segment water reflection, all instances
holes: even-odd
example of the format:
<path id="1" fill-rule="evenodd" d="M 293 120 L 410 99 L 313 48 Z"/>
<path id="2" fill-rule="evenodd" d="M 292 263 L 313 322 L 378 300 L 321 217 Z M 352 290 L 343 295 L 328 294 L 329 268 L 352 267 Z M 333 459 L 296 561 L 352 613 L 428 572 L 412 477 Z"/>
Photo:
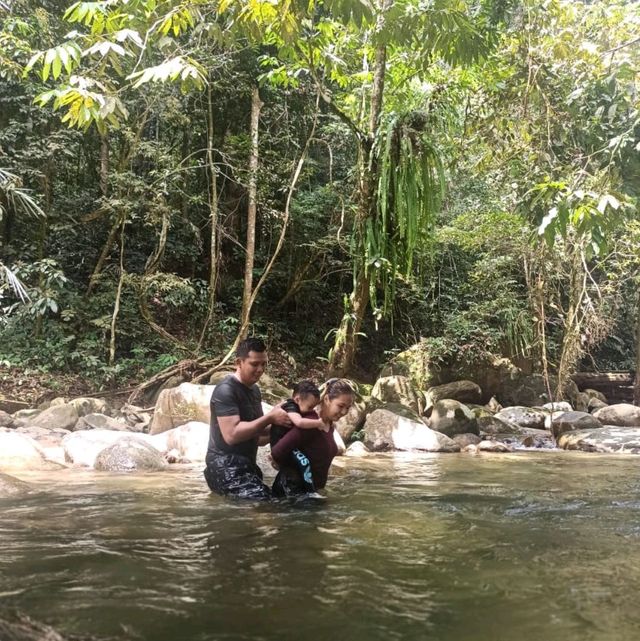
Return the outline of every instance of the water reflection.
<path id="1" fill-rule="evenodd" d="M 25 478 L 39 490 L 25 498 L 1 499 L 0 603 L 17 608 L 65 632 L 134 641 L 210 641 L 220 639 L 401 640 L 498 641 L 523 636 L 529 641 L 596 639 L 602 641 L 633 639 L 640 619 L 633 599 L 640 575 L 638 482 L 635 459 L 546 453 L 520 453 L 512 455 L 446 456 L 404 454 L 340 462 L 328 491 L 330 498 L 326 504 L 254 504 L 232 502 L 208 494 L 197 468 L 181 468 L 171 473 L 130 477 L 71 472 Z"/>

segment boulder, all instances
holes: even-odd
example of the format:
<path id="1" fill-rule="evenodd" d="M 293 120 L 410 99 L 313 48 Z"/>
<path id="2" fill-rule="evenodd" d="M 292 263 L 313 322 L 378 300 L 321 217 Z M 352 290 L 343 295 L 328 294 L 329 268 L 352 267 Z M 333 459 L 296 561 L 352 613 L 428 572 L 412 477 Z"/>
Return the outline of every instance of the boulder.
<path id="1" fill-rule="evenodd" d="M 79 417 L 77 410 L 73 405 L 65 404 L 54 405 L 44 410 L 30 420 L 31 424 L 41 427 L 50 428 L 59 428 L 69 430 L 73 430 Z"/>
<path id="2" fill-rule="evenodd" d="M 107 414 L 109 410 L 108 406 L 105 400 L 96 398 L 86 397 L 74 398 L 67 403 L 75 408 L 79 417 L 82 417 L 91 414 Z"/>
<path id="3" fill-rule="evenodd" d="M 100 429 L 122 431 L 133 431 L 129 425 L 123 422 L 114 419 L 103 414 L 95 413 L 80 416 L 75 426 L 75 431 Z"/>
<path id="4" fill-rule="evenodd" d="M 573 405 L 576 411 L 587 412 L 590 400 L 590 398 L 585 392 L 579 392 L 574 395 L 572 399 Z"/>
<path id="5" fill-rule="evenodd" d="M 12 415 L 15 420 L 22 420 L 29 421 L 40 414 L 42 410 L 34 409 L 20 409 Z"/>
<path id="6" fill-rule="evenodd" d="M 482 391 L 479 385 L 469 380 L 460 380 L 429 388 L 425 393 L 426 403 L 426 408 L 430 407 L 440 400 L 447 399 L 451 399 L 459 401 L 462 403 L 480 403 L 482 396 Z"/>
<path id="7" fill-rule="evenodd" d="M 140 407 L 128 404 L 124 404 L 117 412 L 112 412 L 111 416 L 127 423 L 134 432 L 143 432 L 147 431 L 152 419 L 152 415 Z"/>
<path id="8" fill-rule="evenodd" d="M 291 397 L 292 391 L 274 379 L 267 373 L 262 375 L 258 384 L 260 388 L 263 400 L 270 404 L 275 405 L 286 399 Z"/>
<path id="9" fill-rule="evenodd" d="M 431 429 L 421 422 L 416 422 L 383 409 L 376 410 L 367 417 L 364 428 L 364 444 L 370 451 L 401 450 L 422 450 L 434 452 L 446 452 L 459 451 L 460 447 L 448 437 Z"/>
<path id="10" fill-rule="evenodd" d="M 56 631 L 50 627 L 35 621 L 25 615 L 13 612 L 3 613 L 0 617 L 0 638 L 3 641 L 68 641 L 68 637 L 63 637 Z"/>
<path id="11" fill-rule="evenodd" d="M 15 421 L 13 417 L 8 413 L 0 409 L 0 427 L 13 428 L 15 425 Z"/>
<path id="12" fill-rule="evenodd" d="M 192 421 L 185 424 L 165 432 L 166 438 L 166 442 L 163 447 L 162 443 L 154 442 L 154 446 L 161 451 L 172 450 L 177 450 L 183 462 L 203 462 L 206 456 L 209 438 L 210 428 L 208 423 Z"/>
<path id="13" fill-rule="evenodd" d="M 551 426 L 551 430 L 556 440 L 562 434 L 567 432 L 581 430 L 588 430 L 602 428 L 603 426 L 599 420 L 589 413 L 576 411 L 570 411 L 562 413 L 553 419 Z"/>
<path id="14" fill-rule="evenodd" d="M 41 448 L 46 448 L 59 447 L 64 437 L 71 433 L 69 430 L 58 428 L 48 428 L 35 425 L 28 425 L 16 428 L 16 432 L 26 435 L 36 441 Z"/>
<path id="15" fill-rule="evenodd" d="M 487 436 L 494 436 L 499 434 L 503 435 L 512 434 L 522 434 L 523 429 L 518 425 L 507 420 L 494 416 L 490 416 L 486 417 L 481 417 L 477 419 L 480 434 Z"/>
<path id="16" fill-rule="evenodd" d="M 183 383 L 177 387 L 163 390 L 160 394 L 157 401 L 154 414 L 150 426 L 149 434 L 157 434 L 168 430 L 191 421 L 203 422 L 209 424 L 210 420 L 210 401 L 214 386 L 208 385 L 196 385 L 189 383 Z"/>
<path id="17" fill-rule="evenodd" d="M 589 388 L 587 388 L 582 391 L 591 399 L 596 399 L 600 401 L 605 404 L 609 404 L 608 403 L 606 396 L 601 392 L 597 390 Z"/>
<path id="18" fill-rule="evenodd" d="M 549 401 L 549 395 L 547 383 L 542 375 L 538 374 L 525 374 L 518 373 L 503 381 L 497 396 L 504 407 L 517 406 L 532 406 L 541 405 Z M 554 388 L 554 383 L 550 383 L 552 391 Z"/>
<path id="19" fill-rule="evenodd" d="M 5 428 L 0 428 L 0 470 L 38 470 L 36 471 L 56 469 L 57 465 L 48 460 L 43 451 L 34 440 L 27 436 Z"/>
<path id="20" fill-rule="evenodd" d="M 437 402 L 426 411 L 425 415 L 428 420 L 428 424 L 431 429 L 451 437 L 457 434 L 471 433 L 475 434 L 479 434 L 478 422 L 471 410 L 457 400 L 445 399 Z"/>
<path id="21" fill-rule="evenodd" d="M 365 401 L 361 399 L 356 399 L 349 410 L 349 412 L 336 423 L 336 429 L 344 441 L 349 441 L 354 432 L 360 429 L 364 423 L 367 411 L 367 405 Z"/>
<path id="22" fill-rule="evenodd" d="M 125 436 L 99 452 L 95 460 L 94 468 L 99 471 L 120 472 L 143 471 L 156 471 L 164 469 L 166 465 L 162 453 L 147 443 L 136 438 Z"/>
<path id="23" fill-rule="evenodd" d="M 529 429 L 527 434 L 520 438 L 520 443 L 524 448 L 545 449 L 556 449 L 556 444 L 550 432 L 546 430 L 539 430 Z"/>
<path id="24" fill-rule="evenodd" d="M 398 403 L 407 407 L 419 414 L 421 413 L 421 399 L 413 385 L 407 377 L 401 376 L 389 376 L 380 378 L 376 381 L 371 394 L 372 397 L 386 403 Z"/>
<path id="25" fill-rule="evenodd" d="M 578 450 L 590 452 L 611 453 L 623 453 L 640 454 L 640 428 L 621 427 L 606 425 L 602 428 L 591 430 L 583 430 L 563 433 L 558 440 L 558 447 L 568 450 Z"/>
<path id="26" fill-rule="evenodd" d="M 497 418 L 508 421 L 522 427 L 538 429 L 543 429 L 545 425 L 546 412 L 535 410 L 529 407 L 517 406 L 506 407 L 496 414 Z"/>
<path id="27" fill-rule="evenodd" d="M 452 440 L 459 445 L 462 450 L 470 445 L 477 445 L 483 440 L 480 436 L 473 434 L 468 433 L 466 434 L 457 434 L 451 438 Z"/>
<path id="28" fill-rule="evenodd" d="M 29 484 L 15 477 L 0 472 L 0 498 L 1 498 L 26 494 L 32 490 Z"/>
<path id="29" fill-rule="evenodd" d="M 547 411 L 550 413 L 557 412 L 570 412 L 574 410 L 571 404 L 565 401 L 561 401 L 557 402 L 546 403 L 540 408 Z"/>
<path id="30" fill-rule="evenodd" d="M 142 434 L 129 434 L 118 431 L 96 429 L 73 432 L 63 438 L 61 444 L 64 449 L 65 462 L 80 466 L 93 467 L 98 453 L 122 438 L 134 438 L 152 445 L 156 449 L 162 448 L 165 444 L 166 440 L 162 434 L 158 437 Z"/>
<path id="31" fill-rule="evenodd" d="M 369 451 L 363 442 L 357 441 L 351 443 L 345 452 L 345 456 L 350 457 L 364 457 L 369 455 Z"/>
<path id="32" fill-rule="evenodd" d="M 484 440 L 477 444 L 477 448 L 479 451 L 499 453 L 507 453 L 512 451 L 512 448 L 505 443 L 493 440 Z"/>
<path id="33" fill-rule="evenodd" d="M 609 426 L 630 427 L 640 427 L 640 407 L 631 404 L 624 403 L 606 406 L 596 411 L 592 415 L 602 423 Z"/>
<path id="34" fill-rule="evenodd" d="M 589 400 L 587 411 L 591 413 L 595 413 L 598 410 L 608 406 L 608 404 L 596 398 L 592 397 Z"/>

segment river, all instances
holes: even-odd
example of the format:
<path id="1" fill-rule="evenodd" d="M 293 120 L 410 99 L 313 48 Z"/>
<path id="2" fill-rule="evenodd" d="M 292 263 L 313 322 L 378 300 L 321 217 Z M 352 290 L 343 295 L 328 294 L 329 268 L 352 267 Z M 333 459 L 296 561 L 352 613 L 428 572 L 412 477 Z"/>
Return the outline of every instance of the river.
<path id="1" fill-rule="evenodd" d="M 521 452 L 512 454 L 454 455 L 387 454 L 365 459 L 342 459 L 334 466 L 326 503 L 240 504 L 208 494 L 198 467 L 178 466 L 165 474 L 111 475 L 69 470 L 43 475 L 19 475 L 38 489 L 27 497 L 0 499 L 0 603 L 54 627 L 60 634 L 127 641 L 238 641 L 242 640 L 369 641 L 636 641 L 640 628 L 637 590 L 640 585 L 640 484 L 637 458 L 558 452 Z"/>

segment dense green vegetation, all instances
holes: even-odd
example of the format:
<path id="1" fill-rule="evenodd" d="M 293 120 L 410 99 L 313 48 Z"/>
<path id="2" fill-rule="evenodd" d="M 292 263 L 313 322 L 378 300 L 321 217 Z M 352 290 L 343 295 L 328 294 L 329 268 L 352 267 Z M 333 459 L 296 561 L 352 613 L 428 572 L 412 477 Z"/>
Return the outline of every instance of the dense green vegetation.
<path id="1" fill-rule="evenodd" d="M 434 360 L 473 360 L 489 354 L 508 357 L 565 380 L 576 368 L 635 369 L 640 341 L 639 111 L 640 3 L 615 1 L 395 0 L 240 1 L 114 0 L 87 2 L 4 0 L 0 7 L 0 359 L 5 367 L 79 373 L 101 386 L 144 379 L 185 359 L 198 360 L 192 372 L 201 373 L 224 357 L 239 335 L 256 332 L 303 365 L 326 363 L 333 370 L 370 378 L 389 356 L 423 339 Z"/>

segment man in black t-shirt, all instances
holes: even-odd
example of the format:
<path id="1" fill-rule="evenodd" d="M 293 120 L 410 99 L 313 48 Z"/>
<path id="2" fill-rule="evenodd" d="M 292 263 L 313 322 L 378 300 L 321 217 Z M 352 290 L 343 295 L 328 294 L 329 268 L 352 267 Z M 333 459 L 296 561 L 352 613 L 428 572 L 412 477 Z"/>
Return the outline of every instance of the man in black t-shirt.
<path id="1" fill-rule="evenodd" d="M 272 495 L 269 489 L 262 481 L 262 472 L 256 463 L 257 446 L 268 443 L 268 427 L 273 423 L 291 426 L 291 421 L 286 411 L 279 406 L 274 407 L 267 415 L 263 415 L 260 390 L 257 383 L 264 372 L 267 361 L 266 347 L 260 339 L 251 338 L 241 341 L 236 352 L 236 372 L 228 376 L 216 386 L 211 398 L 211 414 L 210 435 L 204 475 L 210 489 L 218 494 L 257 499 L 268 499 Z"/>

